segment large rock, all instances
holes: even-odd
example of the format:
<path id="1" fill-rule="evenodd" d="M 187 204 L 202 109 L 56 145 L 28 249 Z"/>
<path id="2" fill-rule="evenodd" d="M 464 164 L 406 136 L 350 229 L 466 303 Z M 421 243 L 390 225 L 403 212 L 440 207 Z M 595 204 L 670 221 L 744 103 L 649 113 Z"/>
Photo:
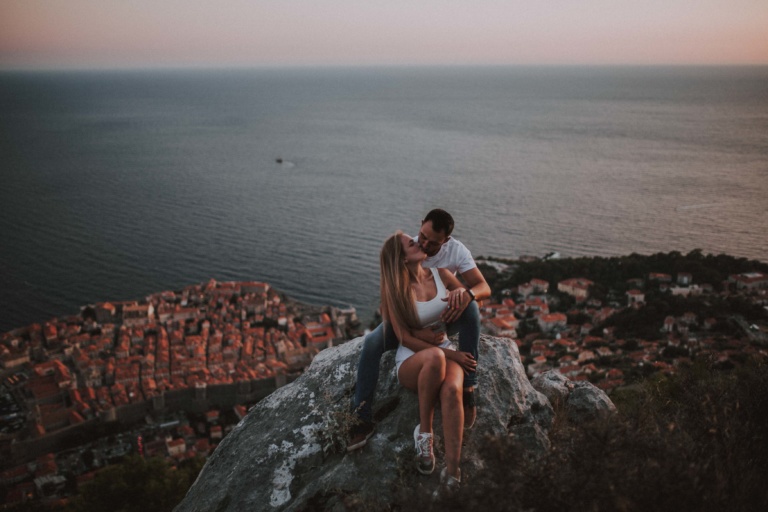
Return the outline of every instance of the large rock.
<path id="1" fill-rule="evenodd" d="M 616 411 L 616 407 L 605 392 L 587 381 L 572 381 L 555 369 L 534 377 L 532 384 L 534 388 L 545 395 L 550 402 L 558 409 L 562 408 L 565 412 L 567 417 L 573 422 L 580 423 L 593 420 Z"/>
<path id="2" fill-rule="evenodd" d="M 398 385 L 394 372 L 394 351 L 387 352 L 382 359 L 374 413 L 378 423 L 374 435 L 362 450 L 347 454 L 344 448 L 344 436 L 350 417 L 348 411 L 362 339 L 358 338 L 342 345 L 322 351 L 298 380 L 276 391 L 256 405 L 222 442 L 208 461 L 176 512 L 264 510 L 343 509 L 342 500 L 388 502 L 403 473 L 412 471 L 414 453 L 412 432 L 418 421 L 417 396 Z M 514 435 L 531 454 L 539 454 L 548 448 L 547 432 L 553 421 L 553 409 L 546 397 L 533 388 L 527 378 L 516 345 L 508 340 L 483 336 L 481 340 L 479 381 L 477 393 L 478 417 L 475 426 L 466 437 L 462 455 L 462 468 L 465 479 L 469 480 L 482 462 L 476 455 L 486 436 Z M 441 433 L 442 425 L 437 411 L 435 425 L 438 468 L 442 465 Z M 439 469 L 431 476 L 415 476 L 428 492 L 437 485 Z"/>

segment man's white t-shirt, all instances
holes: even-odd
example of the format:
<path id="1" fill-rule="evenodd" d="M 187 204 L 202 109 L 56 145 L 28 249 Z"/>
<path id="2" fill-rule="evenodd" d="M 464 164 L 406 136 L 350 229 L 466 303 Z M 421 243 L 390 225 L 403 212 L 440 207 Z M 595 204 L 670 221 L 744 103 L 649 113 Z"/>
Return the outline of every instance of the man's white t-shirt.
<path id="1" fill-rule="evenodd" d="M 426 258 L 422 265 L 424 268 L 446 268 L 452 272 L 461 274 L 476 267 L 477 266 L 469 250 L 459 241 L 452 237 L 448 241 L 443 244 L 437 254 Z M 418 240 L 418 236 L 414 239 Z"/>

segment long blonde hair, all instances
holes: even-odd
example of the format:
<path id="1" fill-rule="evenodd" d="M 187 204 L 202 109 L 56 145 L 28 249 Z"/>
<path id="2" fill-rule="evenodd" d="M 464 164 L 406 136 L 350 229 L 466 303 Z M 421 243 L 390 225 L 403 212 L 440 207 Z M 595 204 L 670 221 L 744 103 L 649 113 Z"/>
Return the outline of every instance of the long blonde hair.
<path id="1" fill-rule="evenodd" d="M 418 316 L 416 311 L 414 294 L 411 285 L 415 278 L 409 270 L 405 263 L 405 254 L 402 246 L 401 239 L 403 232 L 399 230 L 386 240 L 381 250 L 380 257 L 380 279 L 381 301 L 383 307 L 384 319 L 391 323 L 395 322 L 406 328 L 415 329 L 419 327 Z"/>

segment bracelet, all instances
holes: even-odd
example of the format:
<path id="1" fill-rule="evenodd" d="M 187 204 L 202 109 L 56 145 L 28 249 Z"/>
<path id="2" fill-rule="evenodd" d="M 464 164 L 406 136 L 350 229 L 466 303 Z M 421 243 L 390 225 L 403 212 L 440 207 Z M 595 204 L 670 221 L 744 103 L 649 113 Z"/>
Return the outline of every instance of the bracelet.
<path id="1" fill-rule="evenodd" d="M 466 291 L 469 294 L 470 298 L 470 302 L 477 300 L 474 294 L 470 288 L 467 288 Z"/>

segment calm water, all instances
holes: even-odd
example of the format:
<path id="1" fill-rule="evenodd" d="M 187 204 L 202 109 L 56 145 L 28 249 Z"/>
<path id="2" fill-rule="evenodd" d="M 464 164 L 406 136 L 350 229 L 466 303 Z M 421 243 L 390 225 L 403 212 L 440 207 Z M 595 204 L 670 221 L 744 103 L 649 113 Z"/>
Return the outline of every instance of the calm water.
<path id="1" fill-rule="evenodd" d="M 558 251 L 565 256 L 622 254 L 695 249 L 768 261 L 768 68 L 466 68 L 462 69 L 296 70 L 0 74 L 0 331 L 80 311 L 78 306 L 99 301 L 130 299 L 207 280 L 264 280 L 305 302 L 355 305 L 365 319 L 376 305 L 378 290 L 378 252 L 382 240 L 398 227 L 414 234 L 427 210 L 440 205 L 455 214 L 457 235 L 476 254 L 510 257 Z"/>

